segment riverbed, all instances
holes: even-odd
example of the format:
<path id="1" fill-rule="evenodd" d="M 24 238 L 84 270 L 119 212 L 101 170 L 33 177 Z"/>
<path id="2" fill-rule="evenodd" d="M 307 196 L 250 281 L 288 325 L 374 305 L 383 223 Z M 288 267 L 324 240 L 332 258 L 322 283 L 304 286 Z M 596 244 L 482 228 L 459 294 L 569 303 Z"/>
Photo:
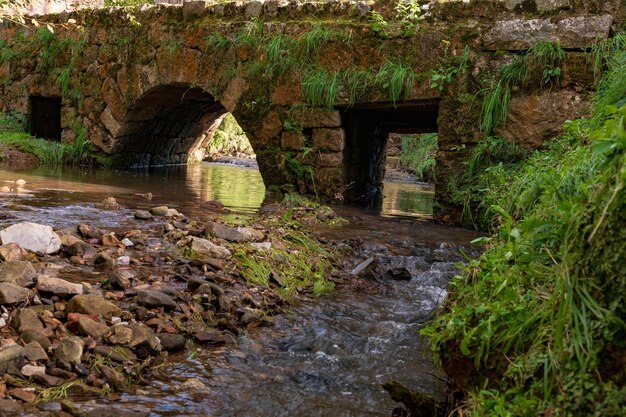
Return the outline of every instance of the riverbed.
<path id="1" fill-rule="evenodd" d="M 133 392 L 90 400 L 77 400 L 80 408 L 94 415 L 205 416 L 389 416 L 396 405 L 380 386 L 388 380 L 396 380 L 410 388 L 436 397 L 442 395 L 446 377 L 434 366 L 427 341 L 418 332 L 444 300 L 448 281 L 456 270 L 455 263 L 463 261 L 458 249 L 468 250 L 475 233 L 431 223 L 433 189 L 421 184 L 386 183 L 383 207 L 377 212 L 338 206 L 333 208 L 350 222 L 343 226 L 319 226 L 314 233 L 319 239 L 334 240 L 355 250 L 351 268 L 368 259 L 375 259 L 378 271 L 402 268 L 410 273 L 410 279 L 399 280 L 371 275 L 339 285 L 333 294 L 302 300 L 273 319 L 272 325 L 249 330 L 235 340 L 235 345 L 217 350 L 200 349 L 161 370 L 148 385 Z M 205 211 L 199 203 L 219 199 L 230 211 L 231 220 L 255 215 L 266 197 L 259 171 L 234 166 L 199 164 L 191 166 L 128 172 L 74 168 L 54 170 L 43 168 L 27 171 L 0 170 L 0 187 L 5 187 L 0 204 L 0 226 L 28 220 L 60 228 L 86 223 L 113 230 L 136 227 L 130 209 L 167 205 L 191 217 L 201 217 Z M 103 211 L 96 205 L 110 195 L 129 210 Z M 178 387 L 190 380 L 199 381 L 204 389 L 179 391 Z M 53 403 L 47 406 L 52 411 L 58 406 Z"/>

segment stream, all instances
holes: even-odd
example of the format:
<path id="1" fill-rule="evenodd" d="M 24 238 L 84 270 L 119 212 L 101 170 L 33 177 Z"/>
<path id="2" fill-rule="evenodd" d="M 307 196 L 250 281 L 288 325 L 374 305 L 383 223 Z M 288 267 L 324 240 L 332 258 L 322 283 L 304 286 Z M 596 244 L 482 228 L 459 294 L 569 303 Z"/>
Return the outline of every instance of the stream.
<path id="1" fill-rule="evenodd" d="M 95 416 L 304 416 L 390 416 L 396 406 L 380 385 L 389 380 L 395 380 L 415 390 L 435 396 L 442 395 L 446 378 L 433 365 L 427 340 L 419 334 L 419 330 L 445 298 L 448 280 L 456 272 L 455 263 L 464 260 L 457 249 L 468 246 L 476 234 L 466 230 L 438 225 L 428 221 L 432 212 L 433 190 L 420 184 L 386 183 L 383 207 L 379 212 L 369 212 L 347 207 L 335 207 L 336 211 L 350 221 L 350 225 L 338 227 L 321 226 L 314 232 L 320 239 L 331 239 L 359 249 L 353 267 L 368 258 L 375 258 L 380 271 L 402 267 L 410 273 L 410 280 L 365 278 L 340 286 L 332 294 L 299 302 L 288 312 L 275 317 L 272 326 L 252 329 L 236 339 L 234 347 L 198 351 L 165 368 L 149 385 L 130 393 L 78 402 L 80 408 Z M 192 166 L 133 172 L 75 169 L 54 170 L 43 168 L 27 171 L 0 170 L 0 227 L 22 221 L 33 221 L 60 228 L 85 223 L 112 229 L 138 227 L 129 210 L 101 211 L 96 204 L 113 195 L 123 206 L 135 209 L 166 205 L 190 216 L 202 216 L 201 201 L 220 200 L 237 218 L 253 215 L 265 199 L 265 190 L 258 170 L 233 166 L 201 164 Z M 182 384 L 193 379 L 203 383 L 203 389 L 178 389 Z M 18 178 L 27 182 L 19 186 Z"/>

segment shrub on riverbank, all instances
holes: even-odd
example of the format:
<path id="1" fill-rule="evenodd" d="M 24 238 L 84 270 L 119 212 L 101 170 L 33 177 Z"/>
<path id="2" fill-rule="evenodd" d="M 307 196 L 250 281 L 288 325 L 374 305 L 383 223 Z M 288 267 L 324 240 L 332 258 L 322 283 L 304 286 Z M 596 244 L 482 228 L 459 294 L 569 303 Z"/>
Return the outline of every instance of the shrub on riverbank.
<path id="1" fill-rule="evenodd" d="M 587 416 L 621 416 L 626 406 L 626 376 L 624 359 L 626 352 L 626 284 L 624 278 L 626 263 L 626 110 L 623 104 L 624 92 L 607 102 L 607 93 L 617 91 L 604 83 L 599 91 L 594 119 L 569 122 L 566 135 L 519 163 L 496 162 L 476 172 L 474 198 L 484 202 L 478 208 L 482 222 L 495 228 L 495 236 L 483 240 L 488 249 L 480 259 L 472 261 L 452 284 L 446 312 L 425 330 L 444 365 L 467 395 L 459 410 L 459 415 L 486 416 Z M 614 74 L 624 72 L 624 51 L 618 50 L 615 55 L 607 56 L 610 67 L 604 79 L 620 81 Z"/>
<path id="2" fill-rule="evenodd" d="M 417 179 L 425 181 L 433 181 L 435 172 L 434 170 L 436 162 L 436 155 L 438 148 L 438 135 L 434 134 L 410 135 L 402 137 L 401 150 L 399 156 L 401 162 L 411 167 L 414 172 Z"/>

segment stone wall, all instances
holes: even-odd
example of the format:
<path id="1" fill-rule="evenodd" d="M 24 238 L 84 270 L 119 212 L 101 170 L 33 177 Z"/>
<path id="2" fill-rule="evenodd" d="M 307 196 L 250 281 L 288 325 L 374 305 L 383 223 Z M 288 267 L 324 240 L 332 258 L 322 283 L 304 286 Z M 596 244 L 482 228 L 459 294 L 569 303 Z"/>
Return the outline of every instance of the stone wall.
<path id="1" fill-rule="evenodd" d="M 495 133 L 533 148 L 560 131 L 563 121 L 586 113 L 594 79 L 585 51 L 599 38 L 607 38 L 621 19 L 618 1 L 504 1 L 434 2 L 411 34 L 395 22 L 394 2 L 360 3 L 342 1 L 303 3 L 270 0 L 262 2 L 208 4 L 204 2 L 188 2 L 181 6 L 150 6 L 131 12 L 117 8 L 46 17 L 55 27 L 54 36 L 46 36 L 41 29 L 4 22 L 0 35 L 0 48 L 11 50 L 0 61 L 0 110 L 30 113 L 29 96 L 62 97 L 62 141 L 74 141 L 76 124 L 86 127 L 91 141 L 104 152 L 118 155 L 129 164 L 183 163 L 198 156 L 223 112 L 231 111 L 252 142 L 266 186 L 291 184 L 296 190 L 349 199 L 380 186 L 384 147 L 388 134 L 397 131 L 439 131 L 440 140 L 437 170 L 437 197 L 445 209 L 448 179 L 464 169 L 460 161 L 483 135 L 479 129 L 481 80 L 498 73 L 499 66 L 539 40 L 559 40 L 567 53 L 558 84 L 542 87 L 539 81 L 514 91 L 507 124 Z M 312 55 L 301 59 L 313 61 L 283 71 L 271 68 L 268 44 L 280 41 L 300 47 L 306 34 L 321 27 L 331 34 Z M 337 79 L 338 91 L 331 110 L 316 108 L 303 91 L 307 75 L 322 68 Z M 390 62 L 408 66 L 416 78 L 407 93 L 393 101 L 381 70 Z M 430 87 L 431 72 L 445 70 L 468 45 L 472 51 L 472 64 L 441 91 Z M 352 92 L 344 78 L 359 71 L 370 74 L 369 82 Z M 372 9 L 390 23 L 384 31 L 372 24 Z M 285 49 L 274 63 L 286 62 L 290 52 Z M 80 28 L 65 22 L 70 16 Z"/>
<path id="2" fill-rule="evenodd" d="M 104 7 L 104 0 L 29 0 L 23 2 L 24 4 L 15 3 L 15 2 L 2 8 L 2 12 L 10 15 L 18 13 L 33 15 L 40 15 L 58 13 L 80 9 L 94 9 Z"/>

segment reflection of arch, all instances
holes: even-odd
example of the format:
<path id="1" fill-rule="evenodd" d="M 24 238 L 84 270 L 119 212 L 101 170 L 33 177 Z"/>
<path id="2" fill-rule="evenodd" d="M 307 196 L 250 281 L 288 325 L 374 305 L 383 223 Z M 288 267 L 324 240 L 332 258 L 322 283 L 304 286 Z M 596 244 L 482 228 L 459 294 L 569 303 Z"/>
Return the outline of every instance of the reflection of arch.
<path id="1" fill-rule="evenodd" d="M 116 139 L 117 145 L 113 152 L 122 155 L 126 164 L 134 166 L 146 166 L 187 163 L 191 159 L 200 159 L 204 154 L 204 147 L 211 136 L 212 131 L 217 128 L 222 117 L 227 111 L 222 104 L 211 95 L 200 88 L 184 83 L 174 83 L 155 87 L 141 95 L 128 110 Z"/>

